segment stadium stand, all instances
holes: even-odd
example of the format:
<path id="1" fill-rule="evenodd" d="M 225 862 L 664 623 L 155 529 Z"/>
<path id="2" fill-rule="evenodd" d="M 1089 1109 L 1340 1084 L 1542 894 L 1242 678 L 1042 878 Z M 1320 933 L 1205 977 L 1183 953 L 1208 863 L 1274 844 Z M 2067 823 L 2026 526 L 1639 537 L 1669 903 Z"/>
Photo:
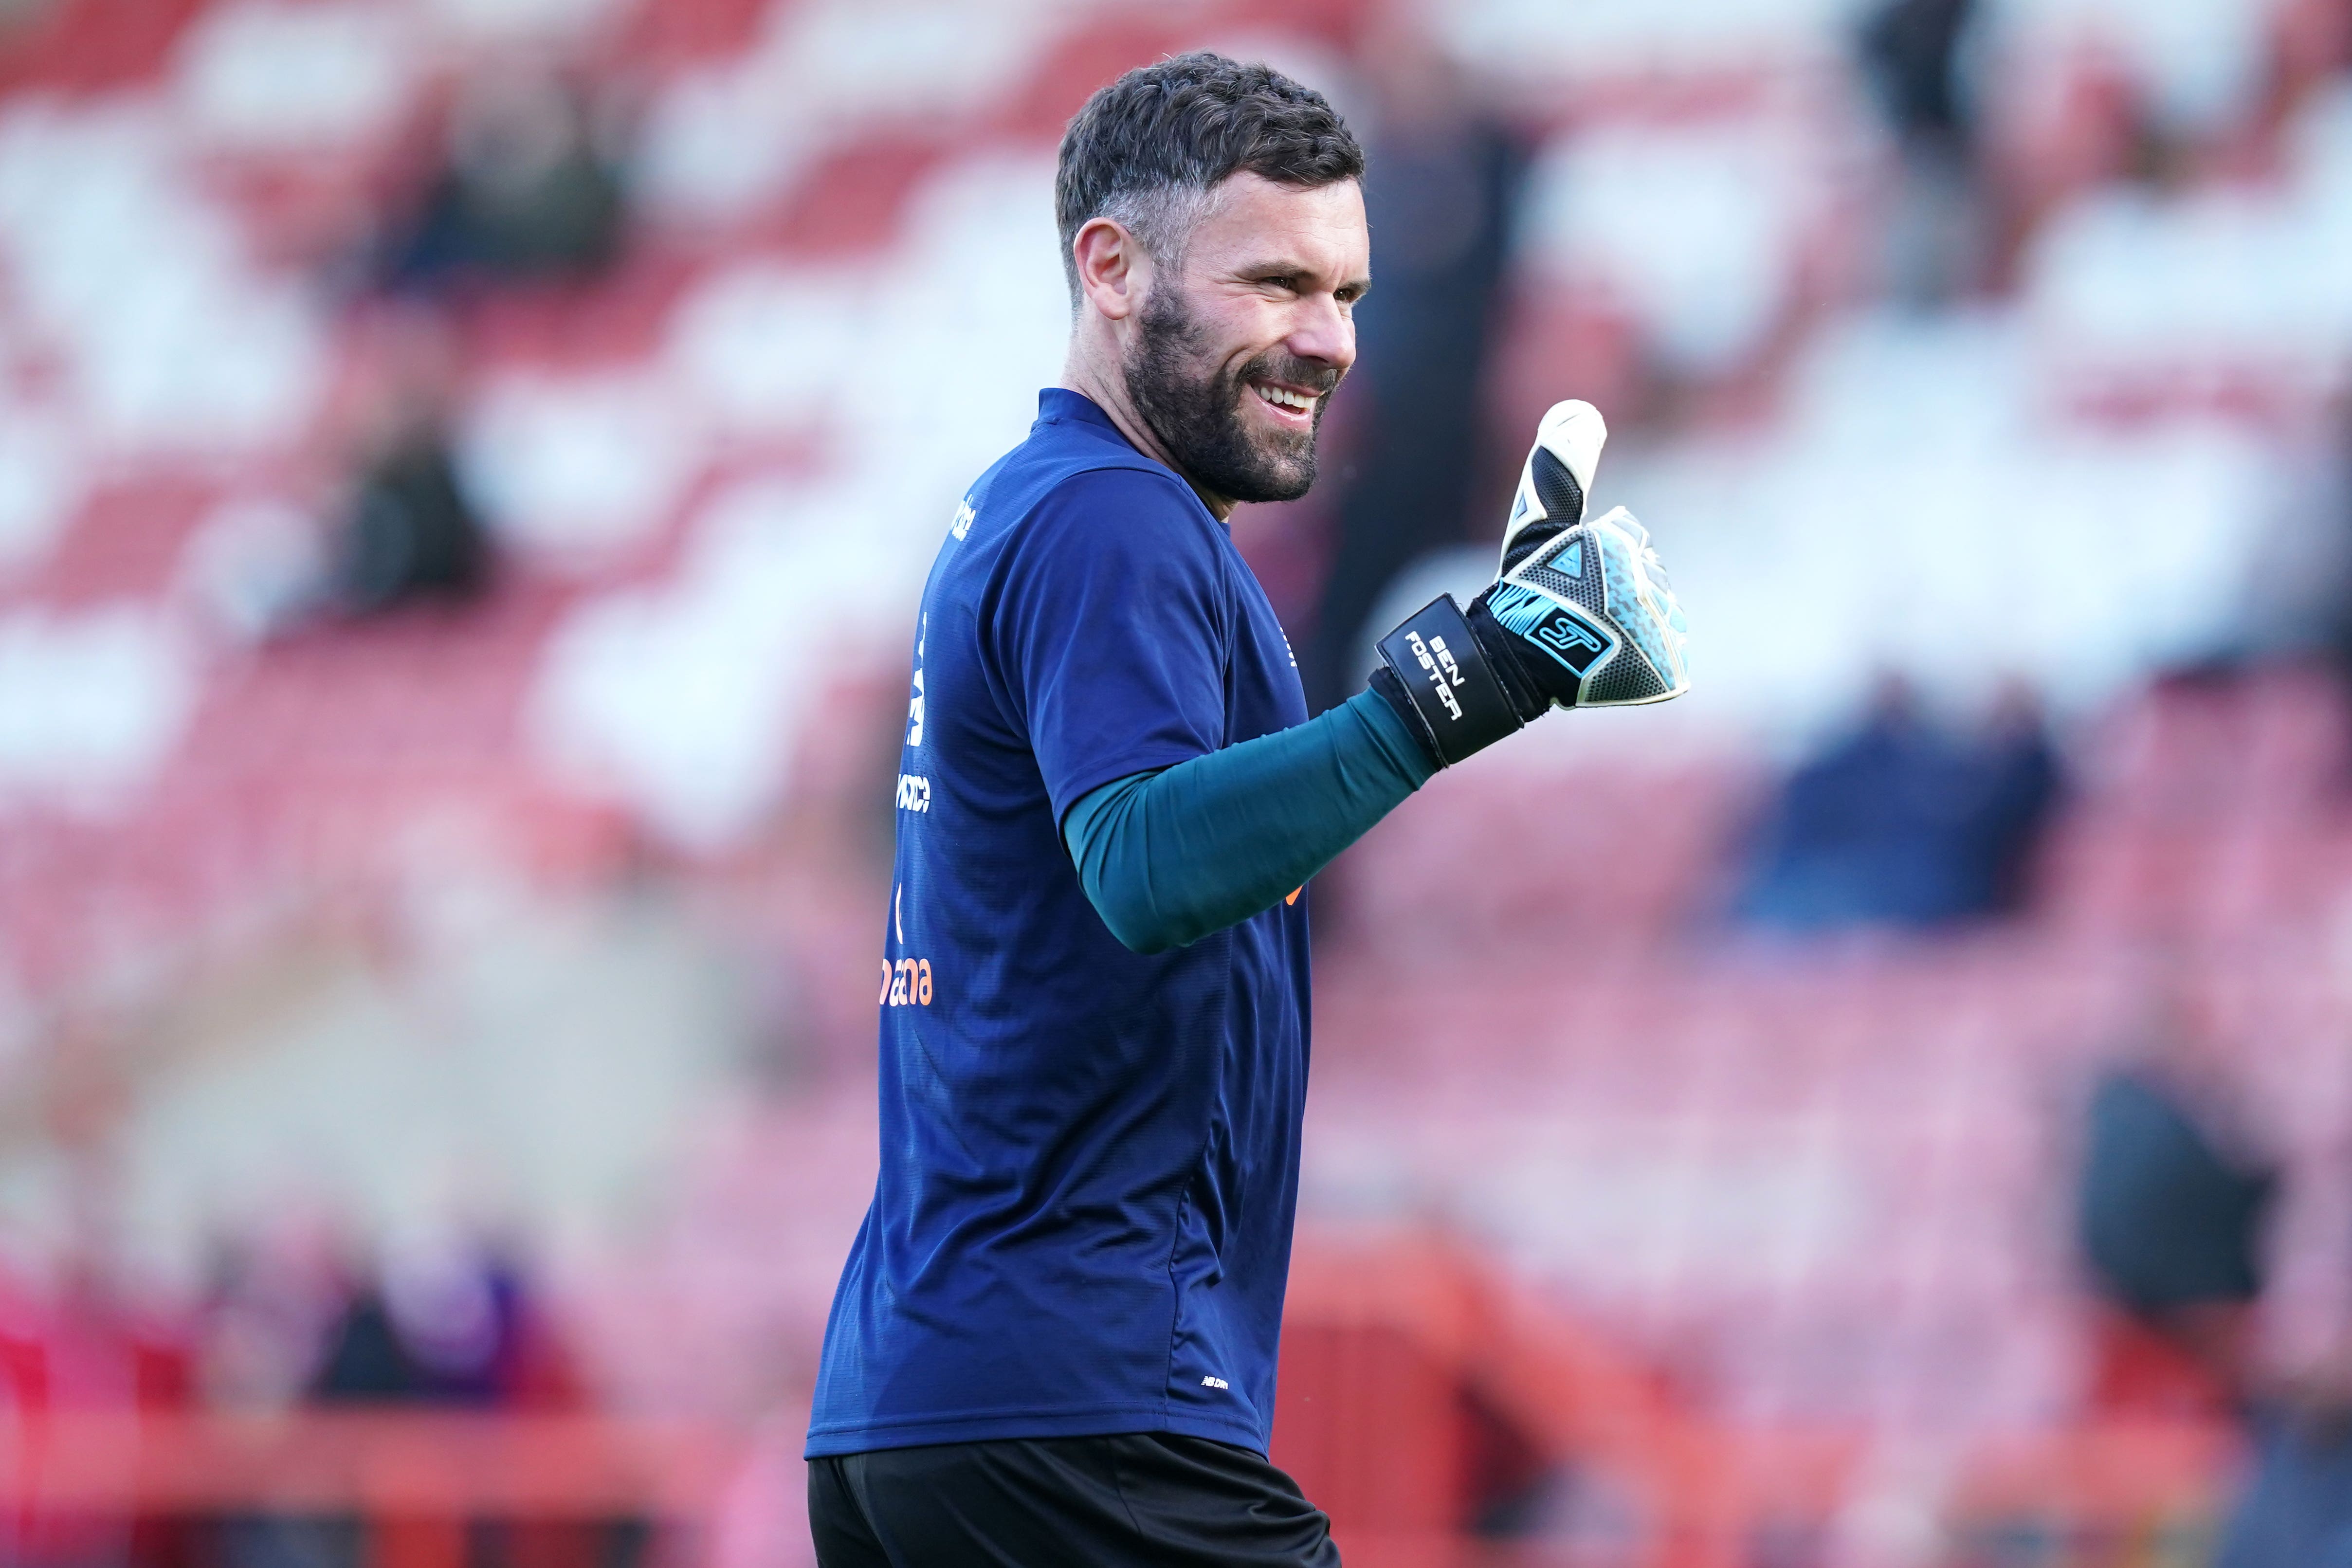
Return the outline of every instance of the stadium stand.
<path id="1" fill-rule="evenodd" d="M 2147 1418 L 2101 1380 L 2124 1332 L 2089 1303 L 2060 1219 L 2080 1098 L 2168 963 L 2212 990 L 2294 1172 L 2273 1332 L 2311 1346 L 2344 1305 L 2352 1161 L 2345 695 L 2315 668 L 2158 681 L 2165 666 L 2229 649 L 2280 454 L 2309 441 L 2352 359 L 2352 112 L 2340 0 L 1996 6 L 1987 135 L 2003 257 L 1991 297 L 1919 321 L 1869 307 L 1887 158 L 1846 69 L 1853 8 L 1823 0 L 1572 7 L 1488 0 L 1444 9 L 1447 42 L 1545 137 L 1492 405 L 1509 429 L 1564 390 L 1667 418 L 1603 480 L 1660 526 L 1700 634 L 1700 691 L 1645 742 L 1614 715 L 1444 776 L 1325 879 L 1309 1169 L 1280 1440 L 1358 1563 L 1433 1565 L 1510 1535 L 1591 1563 L 1990 1562 L 2022 1539 L 2063 1560 L 2209 1531 L 2233 1437 L 2210 1413 Z M 723 1064 L 461 1051 L 458 1003 L 410 1042 L 570 1106 L 593 1136 L 683 1152 L 614 1169 L 585 1219 L 517 1197 L 604 1407 L 718 1426 L 634 1429 L 669 1458 L 588 1498 L 701 1521 L 712 1562 L 799 1562 L 792 1414 L 874 1163 L 866 992 L 909 602 L 961 485 L 1020 430 L 1066 320 L 1043 199 L 1059 126 L 1094 84 L 1163 50 L 1204 42 L 1344 68 L 1355 8 L 1082 5 L 55 0 L 0 32 L 0 1088 L 42 1131 L 0 1181 L 0 1397 L 11 1411 L 173 1409 L 203 1423 L 200 1285 L 76 1279 L 105 1224 L 54 1194 L 171 1121 L 141 1083 L 204 1086 L 205 1028 L 173 1021 L 226 989 L 242 1007 L 310 967 L 447 976 L 478 921 L 434 949 L 417 889 L 521 884 L 530 918 L 573 935 L 658 882 L 658 939 L 580 937 L 515 1006 L 577 994 L 615 952 L 658 947 L 659 995 L 759 992 L 719 1023 L 678 1002 L 677 1036 L 761 1035 Z M 635 106 L 635 230 L 613 275 L 465 302 L 457 449 L 509 569 L 465 609 L 262 634 L 338 493 L 333 408 L 372 350 L 352 268 L 429 173 L 455 82 L 500 48 L 555 55 Z M 1777 946 L 1718 931 L 1728 850 L 1778 755 L 1851 704 L 1874 660 L 1961 704 L 2022 671 L 2077 725 L 2076 785 L 2021 922 L 1961 936 Z M 186 1201 L 123 1250 L 183 1258 L 246 1204 L 318 1202 L 162 1141 L 120 1201 L 182 1183 Z M 16 1498 L 0 1546 L 27 1563 L 118 1549 L 132 1527 Z M 520 1496 L 446 1474 L 390 1501 L 331 1476 L 313 1505 L 456 1514 Z M 359 1230 L 448 1220 L 443 1175 L 352 1192 Z M 268 1498 L 192 1460 L 122 1508 L 247 1507 Z M 417 1094 L 345 1122 L 354 1150 L 401 1149 L 449 1102 Z M 525 1436 L 520 1474 L 611 1435 L 586 1425 Z M 450 1562 L 446 1529 L 385 1561 Z M 741 1069 L 777 1079 L 757 1096 L 709 1091 Z M 1544 952 L 1497 942 L 1544 910 Z"/>

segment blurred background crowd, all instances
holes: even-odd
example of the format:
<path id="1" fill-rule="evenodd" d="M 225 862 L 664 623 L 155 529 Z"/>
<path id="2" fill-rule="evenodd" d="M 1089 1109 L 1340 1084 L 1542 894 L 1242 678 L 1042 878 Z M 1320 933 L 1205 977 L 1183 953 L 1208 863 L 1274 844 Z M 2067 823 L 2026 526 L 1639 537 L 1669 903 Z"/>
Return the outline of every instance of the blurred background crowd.
<path id="1" fill-rule="evenodd" d="M 1596 491 L 1652 526 L 1692 618 L 1695 693 L 1669 709 L 1559 718 L 1442 777 L 1317 881 L 1316 1083 L 1276 1454 L 1332 1511 L 1357 1568 L 1486 1563 L 1760 1568 L 2101 1564 L 2352 1566 L 2352 3 L 2326 0 L 0 0 L 0 1561 L 55 1568 L 563 1568 L 805 1563 L 797 1443 L 825 1305 L 874 1173 L 873 1005 L 914 597 L 966 483 L 1023 433 L 1067 331 L 1049 195 L 1059 130 L 1087 93 L 1127 67 L 1192 46 L 1267 60 L 1328 92 L 1367 140 L 1377 282 L 1312 497 L 1234 519 L 1321 706 L 1359 689 L 1374 625 L 1483 580 L 1534 416 L 1563 395 L 1597 402 L 1615 433 Z M 202 1460 L 232 1430 L 392 1442 L 402 1412 L 722 1436 L 715 1479 L 530 1508 L 457 1470 L 375 1504 L 359 1481 L 295 1497 Z M 72 1494 L 42 1489 L 45 1420 L 135 1411 L 195 1436 L 173 1479 L 115 1449 Z"/>

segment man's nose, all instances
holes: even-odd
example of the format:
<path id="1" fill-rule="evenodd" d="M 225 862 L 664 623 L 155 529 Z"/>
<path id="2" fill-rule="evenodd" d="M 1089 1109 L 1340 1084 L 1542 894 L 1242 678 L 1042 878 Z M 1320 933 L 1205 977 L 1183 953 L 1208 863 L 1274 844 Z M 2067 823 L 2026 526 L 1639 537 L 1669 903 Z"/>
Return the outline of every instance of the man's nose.
<path id="1" fill-rule="evenodd" d="M 1284 346 L 1296 357 L 1325 363 L 1342 374 L 1351 366 L 1356 354 L 1355 331 L 1351 319 L 1333 295 L 1310 295 L 1301 300 Z"/>

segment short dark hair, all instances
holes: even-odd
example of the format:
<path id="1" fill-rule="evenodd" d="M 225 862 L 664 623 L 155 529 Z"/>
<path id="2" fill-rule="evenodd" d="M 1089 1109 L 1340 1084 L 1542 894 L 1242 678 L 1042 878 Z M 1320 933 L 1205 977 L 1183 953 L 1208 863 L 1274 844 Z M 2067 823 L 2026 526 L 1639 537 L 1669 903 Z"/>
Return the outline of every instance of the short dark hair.
<path id="1" fill-rule="evenodd" d="M 1360 144 L 1325 97 L 1262 64 L 1246 64 L 1200 50 L 1131 70 L 1096 92 L 1070 121 L 1060 146 L 1055 196 L 1062 258 L 1075 309 L 1080 296 L 1072 246 L 1078 230 L 1095 217 L 1108 216 L 1134 233 L 1158 264 L 1172 264 L 1217 184 L 1244 170 L 1284 184 L 1308 189 L 1361 177 L 1366 163 Z"/>

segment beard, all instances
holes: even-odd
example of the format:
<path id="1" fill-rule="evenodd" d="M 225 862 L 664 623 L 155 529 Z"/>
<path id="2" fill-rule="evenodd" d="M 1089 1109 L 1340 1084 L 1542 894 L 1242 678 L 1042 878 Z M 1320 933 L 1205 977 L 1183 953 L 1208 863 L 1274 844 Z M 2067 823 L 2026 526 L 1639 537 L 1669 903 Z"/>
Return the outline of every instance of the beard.
<path id="1" fill-rule="evenodd" d="M 1175 467 L 1202 489 L 1235 502 L 1293 500 L 1307 493 L 1316 478 L 1316 443 L 1330 392 L 1341 373 L 1275 349 L 1228 370 L 1215 363 L 1206 327 L 1192 315 L 1174 286 L 1154 286 L 1144 302 L 1137 342 L 1122 366 L 1127 392 L 1139 415 L 1169 454 Z M 1254 434 L 1244 421 L 1242 399 L 1258 395 L 1247 386 L 1252 380 L 1276 382 L 1318 392 L 1309 428 L 1296 433 L 1276 429 Z"/>

